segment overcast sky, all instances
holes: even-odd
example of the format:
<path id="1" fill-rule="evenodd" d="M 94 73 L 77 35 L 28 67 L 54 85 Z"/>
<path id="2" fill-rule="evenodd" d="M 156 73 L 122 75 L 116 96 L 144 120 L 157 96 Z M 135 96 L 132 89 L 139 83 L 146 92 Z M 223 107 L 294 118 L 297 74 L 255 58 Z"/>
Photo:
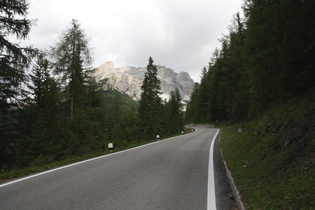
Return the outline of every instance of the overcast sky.
<path id="1" fill-rule="evenodd" d="M 93 66 L 97 67 L 108 61 L 113 61 L 116 67 L 129 66 L 142 67 L 147 65 L 149 56 L 153 58 L 155 64 L 170 67 L 177 72 L 184 71 L 188 72 L 195 81 L 199 82 L 202 68 L 207 65 L 215 48 L 220 46 L 218 39 L 224 34 L 228 34 L 227 28 L 231 23 L 233 15 L 241 11 L 242 0 L 87 0 L 30 0 L 29 19 L 38 19 L 37 24 L 33 27 L 27 42 L 40 49 L 48 49 L 56 43 L 60 34 L 68 28 L 72 19 L 77 19 L 81 25 L 90 41 L 90 46 L 93 50 Z"/>

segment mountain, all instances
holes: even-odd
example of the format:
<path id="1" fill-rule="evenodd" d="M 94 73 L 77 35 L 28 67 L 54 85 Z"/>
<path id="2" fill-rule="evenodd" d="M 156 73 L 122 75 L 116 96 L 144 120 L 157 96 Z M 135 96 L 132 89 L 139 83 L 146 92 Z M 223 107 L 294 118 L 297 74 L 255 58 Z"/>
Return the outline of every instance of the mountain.
<path id="1" fill-rule="evenodd" d="M 114 63 L 112 61 L 108 61 L 97 68 L 93 74 L 97 82 L 100 82 L 104 84 L 105 88 L 113 88 L 118 90 L 124 93 L 137 100 L 140 99 L 142 83 L 144 79 L 144 75 L 146 71 L 146 67 L 134 67 L 128 66 L 117 68 L 114 67 Z M 168 100 L 171 92 L 178 88 L 182 98 L 185 101 L 189 101 L 194 86 L 194 82 L 190 76 L 187 72 L 183 72 L 177 73 L 173 70 L 164 66 L 157 66 L 158 76 L 161 82 L 161 98 Z"/>

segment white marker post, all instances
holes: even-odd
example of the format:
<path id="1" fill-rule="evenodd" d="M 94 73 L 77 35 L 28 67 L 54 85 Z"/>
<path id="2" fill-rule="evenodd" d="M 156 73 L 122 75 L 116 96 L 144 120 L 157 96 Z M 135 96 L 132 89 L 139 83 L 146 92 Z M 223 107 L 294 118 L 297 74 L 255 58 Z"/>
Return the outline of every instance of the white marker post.
<path id="1" fill-rule="evenodd" d="M 238 132 L 240 135 L 243 131 L 243 130 L 240 126 L 240 128 L 238 128 Z"/>
<path id="2" fill-rule="evenodd" d="M 108 145 L 108 149 L 111 153 L 114 149 L 114 147 L 113 143 L 109 143 Z"/>

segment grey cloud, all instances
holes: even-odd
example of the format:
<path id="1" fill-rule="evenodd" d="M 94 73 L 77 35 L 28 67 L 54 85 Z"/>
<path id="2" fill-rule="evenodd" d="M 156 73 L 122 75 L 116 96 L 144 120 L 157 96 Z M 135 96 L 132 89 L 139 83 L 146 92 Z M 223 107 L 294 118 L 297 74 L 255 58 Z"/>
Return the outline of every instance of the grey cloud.
<path id="1" fill-rule="evenodd" d="M 126 65 L 139 66 L 146 66 L 150 55 L 152 56 L 156 64 L 163 65 L 172 68 L 176 71 L 188 71 L 195 81 L 199 81 L 201 69 L 207 64 L 215 48 L 220 46 L 217 39 L 221 37 L 222 33 L 227 33 L 227 29 L 233 15 L 240 10 L 242 0 L 141 0 L 130 1 L 126 0 L 105 1 L 91 0 L 88 6 L 85 1 L 75 0 L 31 0 L 31 8 L 30 12 L 31 18 L 38 18 L 38 24 L 32 30 L 29 42 L 36 47 L 47 49 L 55 44 L 61 32 L 66 29 L 73 18 L 78 19 L 90 40 L 91 46 L 94 50 L 94 65 L 97 66 L 109 60 L 113 61 L 117 67 Z"/>

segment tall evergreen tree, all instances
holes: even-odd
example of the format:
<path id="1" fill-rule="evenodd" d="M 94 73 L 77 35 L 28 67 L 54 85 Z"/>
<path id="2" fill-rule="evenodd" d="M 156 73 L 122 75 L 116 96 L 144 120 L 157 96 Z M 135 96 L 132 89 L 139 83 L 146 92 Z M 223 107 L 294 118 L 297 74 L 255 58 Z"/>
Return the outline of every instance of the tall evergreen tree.
<path id="1" fill-rule="evenodd" d="M 140 105 L 139 110 L 139 115 L 141 122 L 143 133 L 143 137 L 148 138 L 154 138 L 161 130 L 160 126 L 161 120 L 161 116 L 162 102 L 160 96 L 160 81 L 157 76 L 157 67 L 153 64 L 153 60 L 150 56 L 149 61 L 147 67 L 147 71 L 145 75 L 143 83 L 141 87 L 142 92 L 141 94 L 141 98 L 139 102 Z"/>
<path id="2" fill-rule="evenodd" d="M 220 84 L 224 90 L 225 93 L 221 93 L 225 95 L 224 104 L 226 119 L 232 122 L 238 122 L 247 118 L 247 106 L 243 105 L 248 102 L 246 101 L 249 92 L 247 87 L 248 78 L 246 78 L 245 57 L 243 52 L 245 35 L 244 37 L 244 22 L 241 18 L 239 12 L 234 16 L 233 23 L 230 27 L 230 33 L 223 42 L 222 51 L 223 56 L 221 60 L 223 67 L 223 73 Z"/>
<path id="3" fill-rule="evenodd" d="M 263 111 L 266 107 L 275 103 L 285 103 L 293 97 L 314 91 L 315 65 L 314 59 L 315 45 L 315 27 L 314 16 L 315 1 L 298 1 L 292 0 L 278 1 L 244 0 L 244 6 L 245 20 L 237 13 L 230 28 L 229 34 L 221 39 L 222 47 L 220 51 L 216 50 L 214 54 L 214 65 L 204 74 L 198 91 L 193 93 L 191 102 L 187 111 L 187 117 L 198 122 L 204 122 L 204 117 L 208 115 L 211 121 L 216 120 L 222 121 L 239 122 L 255 116 Z M 201 100 L 206 97 L 199 97 L 205 93 L 209 94 L 209 105 Z M 198 109 L 211 114 L 198 115 Z"/>
<path id="4" fill-rule="evenodd" d="M 197 115 L 196 112 L 197 112 L 199 108 L 197 104 L 198 103 L 198 99 L 199 85 L 200 85 L 199 83 L 195 83 L 194 86 L 193 91 L 191 95 L 191 99 L 187 106 L 185 116 L 185 123 L 193 123 L 198 122 L 196 115 Z"/>
<path id="5" fill-rule="evenodd" d="M 25 100 L 25 106 L 21 107 L 19 114 L 20 119 L 19 126 L 19 135 L 21 139 L 19 143 L 19 152 L 20 158 L 19 165 L 22 166 L 33 161 L 39 157 L 48 157 L 54 158 L 56 152 L 60 149 L 56 135 L 59 129 L 55 127 L 61 120 L 58 113 L 61 100 L 60 95 L 60 90 L 55 80 L 50 75 L 51 66 L 48 60 L 46 59 L 44 54 L 40 54 L 37 59 L 32 69 L 30 77 L 32 84 L 28 85 L 30 91 L 31 97 Z"/>
<path id="6" fill-rule="evenodd" d="M 179 133 L 183 130 L 184 126 L 183 117 L 183 106 L 181 102 L 181 97 L 178 89 L 176 87 L 175 91 L 171 91 L 171 93 L 169 101 L 165 104 L 165 108 L 164 115 L 166 115 L 166 119 L 167 123 L 166 124 L 166 128 L 168 135 Z"/>
<path id="7" fill-rule="evenodd" d="M 245 70 L 245 61 L 243 53 L 244 31 L 244 23 L 239 14 L 234 17 L 234 24 L 230 26 L 230 34 L 221 38 L 222 48 L 221 50 L 216 50 L 213 54 L 212 63 L 209 63 L 208 69 L 204 68 L 202 72 L 202 79 L 195 97 L 192 97 L 191 105 L 196 104 L 196 106 L 193 117 L 194 122 L 204 123 L 214 121 L 223 121 L 238 122 L 247 118 L 248 107 L 247 103 L 248 93 L 248 81 Z M 190 105 L 188 110 L 190 113 Z"/>
<path id="8" fill-rule="evenodd" d="M 263 1 L 245 0 L 245 10 L 247 28 L 246 33 L 245 51 L 248 62 L 249 72 L 249 78 L 251 82 L 251 114 L 254 115 L 258 113 L 267 106 L 275 101 L 282 101 L 282 103 L 293 96 L 300 95 L 311 88 L 314 88 L 315 67 L 313 58 L 315 51 L 314 43 L 315 41 L 314 35 L 315 31 L 314 22 L 315 17 L 314 13 L 315 1 L 297 1 L 293 0 L 281 1 Z"/>
<path id="9" fill-rule="evenodd" d="M 209 121 L 209 116 L 210 112 L 208 111 L 209 107 L 209 84 L 207 76 L 208 74 L 207 70 L 208 71 L 206 67 L 204 67 L 202 71 L 202 75 L 201 82 L 199 86 L 198 93 L 198 99 L 197 106 L 200 107 L 204 107 L 204 110 L 198 109 L 196 111 L 196 118 L 199 119 L 200 124 L 201 123 L 205 123 Z"/>
<path id="10" fill-rule="evenodd" d="M 71 25 L 61 36 L 58 43 L 52 49 L 52 57 L 54 58 L 55 66 L 55 73 L 61 75 L 61 81 L 65 83 L 66 90 L 69 95 L 70 109 L 70 115 L 73 116 L 74 110 L 76 107 L 82 105 L 84 101 L 84 97 L 86 92 L 85 85 L 88 77 L 87 70 L 88 70 L 92 60 L 91 55 L 91 51 L 89 47 L 89 43 L 84 32 L 77 20 L 72 20 Z"/>
<path id="11" fill-rule="evenodd" d="M 40 54 L 37 59 L 36 63 L 33 66 L 30 77 L 32 84 L 27 86 L 32 92 L 33 98 L 34 96 L 34 102 L 38 107 L 43 108 L 44 108 L 45 98 L 45 91 L 47 91 L 51 89 L 50 84 L 51 86 L 51 80 L 53 80 L 50 75 L 51 66 L 49 61 L 46 59 L 44 54 Z"/>
<path id="12" fill-rule="evenodd" d="M 36 52 L 35 50 L 30 47 L 21 47 L 19 44 L 10 42 L 9 36 L 14 36 L 18 39 L 23 40 L 27 37 L 33 24 L 32 20 L 26 18 L 29 6 L 28 2 L 24 0 L 17 0 L 3 1 L 0 2 L 0 79 L 0 140 L 0 168 L 8 169 L 12 164 L 12 158 L 15 153 L 13 146 L 17 144 L 15 123 L 16 125 L 16 120 L 13 113 L 14 113 L 19 103 L 22 98 L 23 92 L 22 84 L 26 79 L 25 69 L 29 66 L 31 58 Z"/>
<path id="13" fill-rule="evenodd" d="M 140 132 L 140 128 L 139 126 L 140 124 L 139 119 L 139 115 L 137 110 L 134 105 L 129 105 L 131 106 L 130 110 L 126 113 L 123 122 L 123 126 L 126 140 L 131 144 L 132 142 L 136 142 L 140 141 L 142 137 Z"/>

